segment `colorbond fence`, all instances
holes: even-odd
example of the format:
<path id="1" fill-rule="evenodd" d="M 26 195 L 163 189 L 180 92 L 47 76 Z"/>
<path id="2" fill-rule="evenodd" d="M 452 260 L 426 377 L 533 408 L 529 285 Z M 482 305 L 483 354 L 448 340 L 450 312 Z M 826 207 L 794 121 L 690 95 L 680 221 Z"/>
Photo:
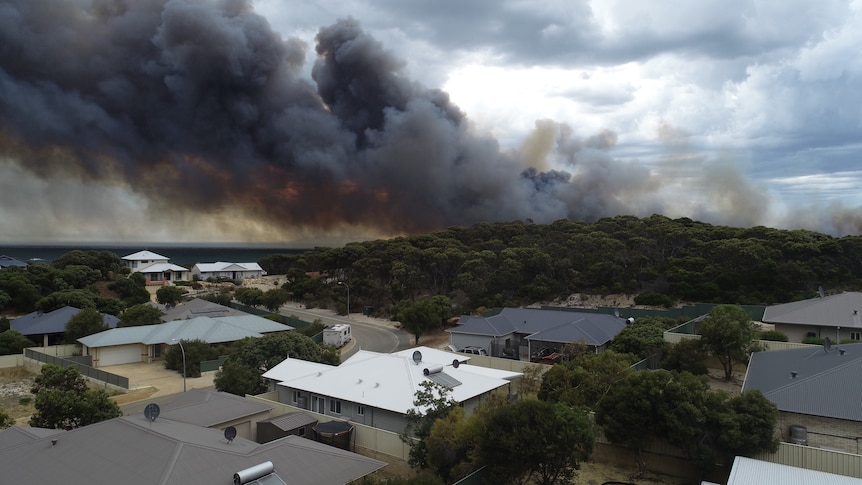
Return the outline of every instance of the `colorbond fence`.
<path id="1" fill-rule="evenodd" d="M 25 359 L 30 359 L 47 364 L 50 364 L 65 368 L 68 367 L 74 367 L 84 376 L 94 380 L 129 390 L 129 378 L 110 373 L 89 366 L 89 356 L 67 357 L 59 357 L 46 354 L 30 349 L 24 349 L 24 355 Z M 87 363 L 83 363 L 86 358 Z"/>
<path id="2" fill-rule="evenodd" d="M 862 455 L 848 453 L 782 442 L 777 452 L 760 454 L 754 458 L 769 462 L 825 472 L 857 478 L 862 478 Z"/>

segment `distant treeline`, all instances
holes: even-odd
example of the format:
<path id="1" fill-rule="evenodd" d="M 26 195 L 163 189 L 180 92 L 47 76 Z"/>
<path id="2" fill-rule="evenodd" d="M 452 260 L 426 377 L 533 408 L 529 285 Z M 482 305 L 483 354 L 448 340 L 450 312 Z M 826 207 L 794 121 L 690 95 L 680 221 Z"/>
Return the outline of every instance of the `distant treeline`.
<path id="1" fill-rule="evenodd" d="M 274 254 L 258 261 L 268 273 L 288 275 L 285 288 L 293 292 L 294 298 L 313 304 L 333 298 L 344 301 L 345 286 L 349 286 L 351 302 L 355 312 L 362 304 L 384 312 L 399 301 L 430 295 L 447 295 L 465 312 L 481 307 L 513 306 L 562 298 L 574 293 L 607 294 L 620 293 L 639 294 L 643 302 L 671 304 L 678 301 L 750 304 L 773 304 L 815 296 L 821 285 L 828 293 L 859 288 L 862 277 L 862 236 L 836 238 L 808 230 L 782 230 L 764 227 L 740 228 L 711 225 L 686 218 L 674 219 L 655 215 L 645 218 L 622 216 L 601 219 L 593 223 L 563 220 L 544 225 L 526 222 L 482 223 L 469 227 L 453 227 L 439 232 L 349 244 L 339 248 L 315 248 L 299 254 Z"/>

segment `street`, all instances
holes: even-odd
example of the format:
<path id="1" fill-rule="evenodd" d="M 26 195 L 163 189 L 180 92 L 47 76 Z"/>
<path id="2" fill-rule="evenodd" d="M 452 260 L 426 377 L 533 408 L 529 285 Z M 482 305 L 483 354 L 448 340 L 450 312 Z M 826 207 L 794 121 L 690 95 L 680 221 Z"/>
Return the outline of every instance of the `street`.
<path id="1" fill-rule="evenodd" d="M 282 307 L 280 314 L 287 316 L 292 315 L 305 321 L 312 322 L 317 319 L 327 326 L 339 323 L 350 324 L 354 342 L 342 349 L 342 361 L 360 349 L 384 353 L 390 353 L 412 347 L 411 335 L 406 332 L 381 323 L 377 323 L 374 319 L 360 314 L 352 313 L 350 318 L 327 313 L 323 310 L 309 310 L 292 307 Z"/>

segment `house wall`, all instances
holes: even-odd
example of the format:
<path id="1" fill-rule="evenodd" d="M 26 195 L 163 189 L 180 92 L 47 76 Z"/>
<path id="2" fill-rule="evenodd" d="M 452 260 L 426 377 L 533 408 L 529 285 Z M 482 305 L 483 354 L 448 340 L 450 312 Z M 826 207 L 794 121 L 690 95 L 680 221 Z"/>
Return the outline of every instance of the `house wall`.
<path id="1" fill-rule="evenodd" d="M 333 412 L 330 406 L 333 399 L 326 396 L 315 395 L 325 400 L 323 414 L 339 420 L 348 420 L 355 424 L 361 424 L 398 433 L 402 432 L 407 424 L 406 417 L 402 414 L 383 409 L 366 406 L 353 402 L 341 400 L 341 413 Z M 278 402 L 297 407 L 301 409 L 318 413 L 319 409 L 312 409 L 313 398 L 315 394 L 285 386 L 277 386 Z M 294 402 L 294 391 L 298 391 L 297 401 Z M 363 414 L 359 414 L 359 407 L 363 407 Z"/>
<path id="2" fill-rule="evenodd" d="M 852 339 L 851 332 L 862 334 L 862 328 L 855 328 L 849 327 L 841 328 L 840 333 L 836 327 L 830 326 L 804 325 L 775 323 L 775 330 L 787 334 L 789 342 L 802 342 L 804 338 L 808 336 L 808 333 L 812 333 L 819 338 L 829 337 L 834 344 L 838 339 L 843 340 Z"/>
<path id="3" fill-rule="evenodd" d="M 484 349 L 491 355 L 492 349 L 491 342 L 497 341 L 501 344 L 506 341 L 504 336 L 496 339 L 492 337 L 481 335 L 463 334 L 450 332 L 450 345 L 454 346 L 457 349 L 461 349 L 470 346 L 476 346 Z"/>
<path id="4" fill-rule="evenodd" d="M 783 412 L 779 412 L 777 426 L 781 434 L 781 441 L 790 442 L 789 429 L 790 425 L 801 425 L 807 429 L 808 439 L 808 446 L 859 454 L 862 450 L 860 443 L 862 439 L 862 422 Z"/>

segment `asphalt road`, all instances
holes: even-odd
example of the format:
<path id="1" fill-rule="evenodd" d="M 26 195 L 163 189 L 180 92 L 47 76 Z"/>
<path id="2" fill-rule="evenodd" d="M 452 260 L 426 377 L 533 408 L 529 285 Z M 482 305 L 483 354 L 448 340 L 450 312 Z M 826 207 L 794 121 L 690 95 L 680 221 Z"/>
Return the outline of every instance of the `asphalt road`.
<path id="1" fill-rule="evenodd" d="M 360 349 L 384 353 L 389 353 L 412 347 L 411 335 L 399 329 L 369 321 L 363 321 L 362 317 L 352 314 L 355 318 L 333 315 L 326 315 L 298 308 L 283 308 L 280 313 L 287 316 L 293 315 L 305 321 L 312 322 L 319 319 L 322 323 L 328 326 L 339 323 L 346 323 L 351 325 L 351 331 L 353 338 L 353 343 L 342 350 L 342 361 Z"/>

